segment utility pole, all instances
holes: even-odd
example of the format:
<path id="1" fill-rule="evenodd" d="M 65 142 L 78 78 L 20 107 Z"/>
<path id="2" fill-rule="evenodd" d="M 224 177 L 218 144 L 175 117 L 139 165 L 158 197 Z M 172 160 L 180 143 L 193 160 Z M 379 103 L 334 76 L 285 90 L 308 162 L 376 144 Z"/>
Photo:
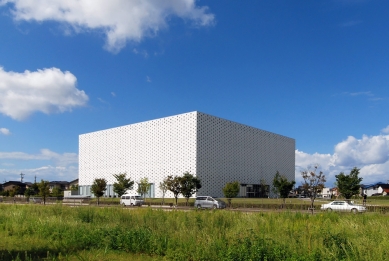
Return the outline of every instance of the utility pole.
<path id="1" fill-rule="evenodd" d="M 36 183 L 36 174 L 35 176 L 34 183 Z"/>
<path id="2" fill-rule="evenodd" d="M 25 175 L 25 174 L 22 173 L 20 174 L 21 178 L 21 182 L 23 183 L 23 179 Z"/>

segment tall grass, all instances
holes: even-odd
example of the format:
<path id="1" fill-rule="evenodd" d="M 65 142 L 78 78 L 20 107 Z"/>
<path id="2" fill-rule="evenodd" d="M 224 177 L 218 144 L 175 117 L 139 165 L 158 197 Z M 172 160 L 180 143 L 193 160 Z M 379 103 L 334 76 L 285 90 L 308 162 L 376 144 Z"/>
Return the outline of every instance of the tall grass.
<path id="1" fill-rule="evenodd" d="M 385 260 L 389 253 L 389 240 L 387 234 L 389 230 L 389 221 L 387 215 L 368 213 L 358 215 L 329 213 L 321 213 L 314 215 L 288 212 L 276 213 L 250 213 L 227 211 L 166 211 L 147 208 L 124 208 L 68 207 L 60 205 L 47 206 L 29 205 L 0 205 L 0 260 L 111 260 L 116 256 L 141 256 L 147 259 L 164 260 Z M 99 253 L 98 257 L 84 253 Z M 103 259 L 108 256 L 112 259 Z"/>

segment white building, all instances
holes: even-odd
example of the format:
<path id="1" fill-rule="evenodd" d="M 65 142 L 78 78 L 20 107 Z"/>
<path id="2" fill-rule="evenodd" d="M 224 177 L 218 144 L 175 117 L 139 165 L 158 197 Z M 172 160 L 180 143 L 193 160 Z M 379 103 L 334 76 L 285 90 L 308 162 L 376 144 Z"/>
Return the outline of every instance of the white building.
<path id="1" fill-rule="evenodd" d="M 270 186 L 277 170 L 291 180 L 295 179 L 295 140 L 290 138 L 195 111 L 188 113 L 85 134 L 79 135 L 79 186 L 81 195 L 90 195 L 90 187 L 95 178 L 105 178 L 109 184 L 105 196 L 114 196 L 112 183 L 116 182 L 112 174 L 126 173 L 135 183 L 146 176 L 151 184 L 149 196 L 154 197 L 163 197 L 158 187 L 160 182 L 169 175 L 182 175 L 186 170 L 200 178 L 202 186 L 197 195 L 223 196 L 222 189 L 227 182 L 239 181 L 241 185 L 240 196 L 258 197 L 261 179 Z M 167 197 L 173 196 L 168 193 Z"/>

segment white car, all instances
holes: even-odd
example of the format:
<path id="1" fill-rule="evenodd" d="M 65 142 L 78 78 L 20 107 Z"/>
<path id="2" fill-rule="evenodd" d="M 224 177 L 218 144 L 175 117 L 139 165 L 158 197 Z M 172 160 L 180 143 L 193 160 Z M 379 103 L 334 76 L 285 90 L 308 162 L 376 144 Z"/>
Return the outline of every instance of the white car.
<path id="1" fill-rule="evenodd" d="M 333 201 L 333 202 L 326 204 L 322 204 L 321 206 L 321 210 L 332 211 L 352 212 L 355 213 L 361 212 L 365 212 L 366 211 L 366 207 L 358 205 L 354 205 L 353 203 L 346 201 Z"/>

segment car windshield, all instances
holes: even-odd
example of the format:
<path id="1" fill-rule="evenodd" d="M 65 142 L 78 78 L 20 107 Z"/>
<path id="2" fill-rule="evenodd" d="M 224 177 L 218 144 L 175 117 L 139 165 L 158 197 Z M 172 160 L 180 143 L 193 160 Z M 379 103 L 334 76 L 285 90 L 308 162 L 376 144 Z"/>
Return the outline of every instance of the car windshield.
<path id="1" fill-rule="evenodd" d="M 142 199 L 141 196 L 135 196 L 135 199 L 140 200 Z"/>

